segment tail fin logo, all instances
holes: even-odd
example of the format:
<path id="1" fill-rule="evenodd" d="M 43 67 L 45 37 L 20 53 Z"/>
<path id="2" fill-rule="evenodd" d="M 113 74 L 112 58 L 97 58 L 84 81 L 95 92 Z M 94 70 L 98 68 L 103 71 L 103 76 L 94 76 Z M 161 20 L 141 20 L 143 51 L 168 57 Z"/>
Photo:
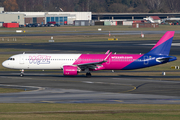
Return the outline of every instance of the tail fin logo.
<path id="1" fill-rule="evenodd" d="M 168 56 L 170 51 L 171 45 L 174 35 L 175 31 L 167 31 L 164 35 L 157 43 L 151 50 L 148 54 L 159 55 L 167 55 Z"/>

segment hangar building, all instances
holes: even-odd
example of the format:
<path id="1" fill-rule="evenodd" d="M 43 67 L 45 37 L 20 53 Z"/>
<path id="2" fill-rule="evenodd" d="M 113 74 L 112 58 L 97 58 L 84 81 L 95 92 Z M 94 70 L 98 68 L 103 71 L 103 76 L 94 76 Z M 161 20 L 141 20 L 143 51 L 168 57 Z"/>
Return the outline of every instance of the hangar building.
<path id="1" fill-rule="evenodd" d="M 69 24 L 69 25 L 74 23 L 73 22 L 73 21 L 78 20 L 91 20 L 91 14 L 93 13 L 89 12 L 8 12 L 8 14 L 23 14 L 24 16 L 24 24 L 35 23 L 43 24 L 47 24 L 47 22 L 51 22 L 54 21 L 58 24 L 60 25 Z"/>
<path id="2" fill-rule="evenodd" d="M 18 23 L 24 25 L 24 14 L 20 13 L 10 13 L 4 12 L 4 8 L 2 7 L 0 7 L 0 28 L 3 24 L 4 23 Z"/>
<path id="3" fill-rule="evenodd" d="M 0 27 L 1 27 L 3 23 L 19 23 L 19 25 L 32 24 L 38 23 L 41 24 L 47 24 L 49 22 L 55 22 L 60 25 L 66 25 L 66 24 L 70 25 L 74 24 L 74 21 L 77 20 L 91 20 L 92 13 L 90 12 L 4 12 L 4 7 L 0 7 Z"/>

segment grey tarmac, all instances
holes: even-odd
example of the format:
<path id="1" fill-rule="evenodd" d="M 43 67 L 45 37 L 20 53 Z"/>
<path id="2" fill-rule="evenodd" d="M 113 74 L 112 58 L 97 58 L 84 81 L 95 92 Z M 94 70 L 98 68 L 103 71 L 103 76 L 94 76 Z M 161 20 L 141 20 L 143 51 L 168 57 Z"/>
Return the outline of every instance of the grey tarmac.
<path id="1" fill-rule="evenodd" d="M 4 73 L 0 73 L 0 87 L 8 87 L 22 89 L 24 90 L 24 92 L 16 93 L 10 93 L 0 94 L 0 103 L 109 103 L 144 104 L 180 104 L 180 81 L 165 81 L 155 80 L 154 78 L 150 78 L 134 76 L 94 76 L 90 78 L 87 78 L 83 75 L 72 77 L 65 77 L 62 75 L 54 75 L 54 73 L 48 72 L 44 73 L 40 72 L 41 73 L 35 72 L 27 72 L 24 77 L 19 77 L 17 72 L 6 72 L 8 73 L 2 72 Z"/>

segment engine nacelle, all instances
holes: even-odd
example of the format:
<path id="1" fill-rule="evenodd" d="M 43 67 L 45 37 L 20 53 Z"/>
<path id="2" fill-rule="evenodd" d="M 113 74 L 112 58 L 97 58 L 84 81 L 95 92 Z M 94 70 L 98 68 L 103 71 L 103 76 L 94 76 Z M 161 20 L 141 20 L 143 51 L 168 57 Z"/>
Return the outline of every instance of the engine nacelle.
<path id="1" fill-rule="evenodd" d="M 63 74 L 67 76 L 74 76 L 78 74 L 78 67 L 76 66 L 70 66 L 66 65 L 68 66 L 63 66 Z"/>

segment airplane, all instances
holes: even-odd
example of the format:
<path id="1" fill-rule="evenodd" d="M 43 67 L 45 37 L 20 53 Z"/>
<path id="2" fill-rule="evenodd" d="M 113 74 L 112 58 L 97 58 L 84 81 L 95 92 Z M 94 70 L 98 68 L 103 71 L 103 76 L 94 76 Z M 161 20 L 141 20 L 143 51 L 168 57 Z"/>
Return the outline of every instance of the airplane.
<path id="1" fill-rule="evenodd" d="M 145 54 L 112 54 L 109 49 L 105 54 L 26 54 L 26 53 L 14 55 L 12 56 L 7 60 L 2 63 L 2 66 L 6 68 L 13 69 L 20 69 L 21 71 L 20 76 L 24 76 L 24 70 L 45 70 L 49 69 L 58 70 L 63 70 L 63 75 L 68 76 L 74 76 L 78 75 L 78 73 L 83 71 L 86 72 L 86 77 L 91 77 L 91 73 L 92 71 L 105 70 L 127 70 L 138 69 L 142 68 L 149 67 L 177 60 L 177 58 L 173 56 L 169 56 L 171 45 L 174 35 L 175 31 L 167 31 L 163 36 L 149 52 Z"/>

